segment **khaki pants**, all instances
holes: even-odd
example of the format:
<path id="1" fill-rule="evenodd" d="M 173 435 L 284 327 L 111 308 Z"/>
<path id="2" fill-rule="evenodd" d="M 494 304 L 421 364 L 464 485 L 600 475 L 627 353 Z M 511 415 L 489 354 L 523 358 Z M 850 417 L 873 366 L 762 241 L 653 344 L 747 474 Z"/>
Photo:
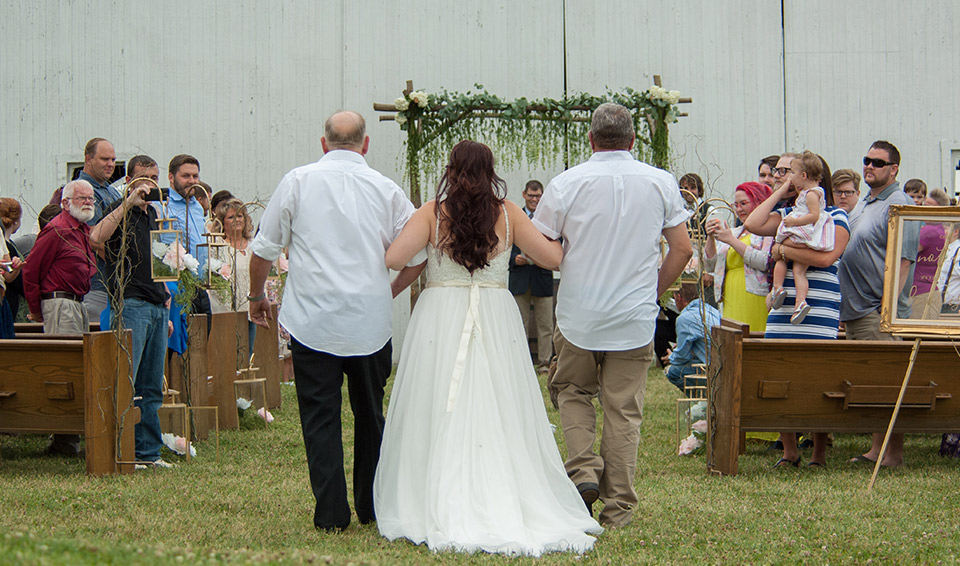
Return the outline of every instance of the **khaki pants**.
<path id="1" fill-rule="evenodd" d="M 895 341 L 900 339 L 891 334 L 880 331 L 880 316 L 879 311 L 873 311 L 859 319 L 845 321 L 845 329 L 846 339 L 853 340 Z"/>
<path id="2" fill-rule="evenodd" d="M 68 299 L 55 298 L 42 300 L 41 307 L 45 334 L 81 334 L 89 331 L 89 321 L 87 311 L 82 303 Z"/>
<path id="3" fill-rule="evenodd" d="M 531 304 L 533 308 L 536 327 L 536 333 L 538 348 L 538 365 L 548 365 L 553 355 L 552 343 L 553 325 L 553 296 L 534 297 L 529 290 L 522 295 L 514 295 L 521 315 L 525 335 L 528 335 Z"/>
<path id="4" fill-rule="evenodd" d="M 89 331 L 89 326 L 87 310 L 82 303 L 68 299 L 55 298 L 42 300 L 41 307 L 45 334 L 81 334 Z M 81 435 L 55 434 L 50 437 L 52 441 L 48 450 L 58 453 L 70 455 L 79 454 Z"/>
<path id="5" fill-rule="evenodd" d="M 600 498 L 605 505 L 599 516 L 602 525 L 616 527 L 629 524 L 638 500 L 633 487 L 647 371 L 653 359 L 653 342 L 642 347 L 624 351 L 592 351 L 581 349 L 566 341 L 558 329 L 553 336 L 557 355 L 557 370 L 552 383 L 558 390 L 558 403 L 568 454 L 565 465 L 568 475 L 575 484 L 593 482 L 599 485 Z M 603 428 L 599 456 L 592 450 L 596 437 L 596 413 L 592 400 L 598 394 L 603 410 Z"/>

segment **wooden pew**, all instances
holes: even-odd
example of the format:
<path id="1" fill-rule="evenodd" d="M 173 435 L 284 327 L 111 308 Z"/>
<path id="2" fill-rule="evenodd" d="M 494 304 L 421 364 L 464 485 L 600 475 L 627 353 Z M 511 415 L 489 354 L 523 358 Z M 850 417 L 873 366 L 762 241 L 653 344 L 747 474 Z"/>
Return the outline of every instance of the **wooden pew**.
<path id="1" fill-rule="evenodd" d="M 133 406 L 133 389 L 128 358 L 112 332 L 97 332 L 69 337 L 42 337 L 0 340 L 0 432 L 35 434 L 83 434 L 85 439 L 86 467 L 88 472 L 97 476 L 118 473 L 132 473 L 134 457 L 134 425 L 140 421 L 139 409 Z M 130 349 L 131 339 L 129 331 L 125 334 L 126 350 Z M 117 461 L 132 462 L 120 465 Z"/>
<path id="2" fill-rule="evenodd" d="M 723 318 L 721 325 L 712 329 L 712 354 L 708 374 L 708 405 L 707 464 L 710 471 L 732 475 L 737 473 L 742 431 L 787 431 L 861 433 L 882 432 L 886 430 L 904 377 L 913 345 L 912 341 L 886 342 L 835 340 L 785 340 L 750 337 L 749 326 Z M 945 341 L 925 340 L 920 347 L 906 395 L 894 431 L 904 433 L 935 433 L 960 430 L 960 358 L 952 343 Z"/>

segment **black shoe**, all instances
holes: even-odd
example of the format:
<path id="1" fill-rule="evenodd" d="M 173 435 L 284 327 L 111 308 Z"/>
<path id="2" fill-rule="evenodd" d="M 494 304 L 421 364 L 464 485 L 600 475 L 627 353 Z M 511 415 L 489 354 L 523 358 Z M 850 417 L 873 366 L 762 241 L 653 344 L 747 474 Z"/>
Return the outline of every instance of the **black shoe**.
<path id="1" fill-rule="evenodd" d="M 593 503 L 599 498 L 599 487 L 597 483 L 591 482 L 584 482 L 577 485 L 577 489 L 585 504 L 588 511 L 592 516 L 593 511 L 592 508 Z"/>

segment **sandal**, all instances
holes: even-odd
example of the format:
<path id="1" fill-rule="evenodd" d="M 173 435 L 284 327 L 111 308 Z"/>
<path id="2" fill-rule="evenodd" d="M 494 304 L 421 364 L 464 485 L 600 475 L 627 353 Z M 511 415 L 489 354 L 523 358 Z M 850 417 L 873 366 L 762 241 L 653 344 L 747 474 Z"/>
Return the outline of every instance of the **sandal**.
<path id="1" fill-rule="evenodd" d="M 771 291 L 771 307 L 775 310 L 781 308 L 787 296 L 787 292 L 784 288 L 780 287 Z"/>
<path id="2" fill-rule="evenodd" d="M 875 465 L 876 461 L 869 458 L 861 454 L 856 456 L 857 457 L 852 458 L 847 462 L 850 464 L 855 464 L 866 463 L 871 465 Z"/>
<path id="3" fill-rule="evenodd" d="M 808 303 L 804 300 L 799 304 L 791 317 L 790 321 L 792 325 L 797 325 L 801 324 L 811 309 Z"/>
<path id="4" fill-rule="evenodd" d="M 810 461 L 807 465 L 808 468 L 820 469 L 824 469 L 826 468 L 825 464 L 818 462 L 814 461 Z"/>
<path id="5" fill-rule="evenodd" d="M 787 464 L 791 465 L 798 468 L 802 459 L 799 455 L 795 460 L 792 461 L 782 457 L 772 466 L 772 469 L 777 469 L 783 467 Z"/>

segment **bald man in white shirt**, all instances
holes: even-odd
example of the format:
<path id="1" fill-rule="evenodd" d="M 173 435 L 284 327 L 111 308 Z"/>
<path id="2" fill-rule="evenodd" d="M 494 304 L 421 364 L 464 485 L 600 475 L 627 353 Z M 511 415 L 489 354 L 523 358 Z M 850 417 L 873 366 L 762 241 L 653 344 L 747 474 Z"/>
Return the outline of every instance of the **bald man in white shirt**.
<path id="1" fill-rule="evenodd" d="M 593 115 L 589 137 L 594 154 L 589 160 L 555 177 L 546 189 L 532 221 L 549 239 L 563 238 L 564 247 L 554 340 L 558 366 L 552 384 L 557 388 L 560 414 L 568 451 L 566 469 L 589 510 L 599 497 L 605 505 L 599 516 L 602 525 L 616 527 L 629 524 L 638 500 L 633 486 L 647 370 L 653 358 L 653 335 L 658 310 L 657 299 L 677 279 L 693 252 L 685 224 L 690 214 L 684 208 L 677 182 L 671 174 L 635 160 L 629 152 L 636 138 L 631 113 L 625 107 L 609 103 L 599 106 Z M 592 398 L 599 395 L 605 413 L 599 455 L 593 452 L 597 420 Z M 660 236 L 665 238 L 670 248 L 658 270 Z"/>
<path id="2" fill-rule="evenodd" d="M 249 310 L 254 323 L 267 327 L 271 310 L 263 288 L 270 266 L 285 248 L 289 248 L 289 270 L 279 322 L 291 333 L 294 372 L 311 483 L 316 501 L 314 524 L 319 530 L 343 530 L 350 524 L 341 435 L 341 387 L 346 373 L 351 406 L 355 419 L 353 492 L 356 515 L 361 523 L 374 522 L 373 483 L 384 425 L 383 396 L 392 361 L 391 334 L 392 298 L 419 275 L 426 263 L 403 270 L 392 285 L 384 261 L 385 252 L 415 210 L 397 184 L 369 167 L 364 158 L 369 145 L 362 116 L 346 110 L 328 118 L 321 143 L 325 154 L 318 162 L 291 170 L 280 182 L 262 218 L 260 231 L 251 247 Z"/>

